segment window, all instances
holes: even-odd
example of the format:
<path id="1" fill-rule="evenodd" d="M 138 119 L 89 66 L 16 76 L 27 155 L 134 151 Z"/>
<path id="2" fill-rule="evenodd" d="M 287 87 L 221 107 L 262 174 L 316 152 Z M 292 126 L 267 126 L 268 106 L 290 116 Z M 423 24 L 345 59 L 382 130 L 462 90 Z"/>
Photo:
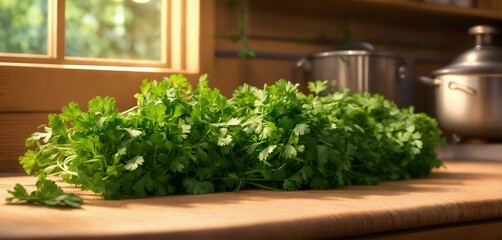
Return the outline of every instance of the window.
<path id="1" fill-rule="evenodd" d="M 65 55 L 68 57 L 82 57 L 95 58 L 118 59 L 155 60 L 160 61 L 162 56 L 163 48 L 161 42 L 163 33 L 162 29 L 165 29 L 165 23 L 160 19 L 167 14 L 165 13 L 167 9 L 164 5 L 166 1 L 159 0 L 141 1 L 93 0 L 66 0 L 65 9 Z"/>
<path id="2" fill-rule="evenodd" d="M 0 117 L 5 113 L 43 113 L 60 111 L 61 107 L 73 101 L 85 106 L 88 100 L 97 95 L 115 97 L 118 109 L 126 109 L 135 103 L 134 96 L 142 79 L 160 79 L 173 73 L 182 73 L 195 83 L 202 72 L 212 75 L 214 63 L 215 0 L 0 0 Z M 96 46 L 97 41 L 104 41 L 105 46 Z M 73 13 L 83 9 L 85 13 Z"/>
<path id="3" fill-rule="evenodd" d="M 0 0 L 0 42 L 0 64 L 35 64 L 39 67 L 59 67 L 83 69 L 108 69 L 134 71 L 158 71 L 197 72 L 199 68 L 199 22 L 200 0 L 40 0 Z"/>
<path id="4" fill-rule="evenodd" d="M 0 0 L 0 40 L 0 52 L 7 53 L 41 54 L 47 54 L 48 41 L 47 39 L 48 27 L 47 0 L 26 0 L 22 1 L 10 0 Z"/>

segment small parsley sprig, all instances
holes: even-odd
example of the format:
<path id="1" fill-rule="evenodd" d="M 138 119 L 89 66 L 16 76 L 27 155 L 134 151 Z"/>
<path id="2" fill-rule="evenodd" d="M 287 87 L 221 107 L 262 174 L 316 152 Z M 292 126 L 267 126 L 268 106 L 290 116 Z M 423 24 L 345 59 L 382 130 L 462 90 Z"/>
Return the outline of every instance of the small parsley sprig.
<path id="1" fill-rule="evenodd" d="M 7 198 L 6 201 L 16 203 L 23 203 L 44 205 L 53 206 L 60 206 L 77 208 L 81 206 L 83 200 L 78 196 L 72 193 L 64 193 L 63 191 L 54 181 L 43 178 L 40 178 L 36 184 L 37 190 L 32 192 L 29 194 L 25 188 L 21 184 L 17 183 L 15 186 L 13 191 L 9 190 L 7 191 L 13 196 Z"/>
<path id="2" fill-rule="evenodd" d="M 216 89 L 210 88 L 207 76 L 203 74 L 194 89 L 184 76 L 177 74 L 159 81 L 143 81 L 136 96 L 137 106 L 123 112 L 116 110 L 114 98 L 97 97 L 89 101 L 87 111 L 82 110 L 75 102 L 63 107 L 60 114 L 50 114 L 48 124 L 26 140 L 26 146 L 30 148 L 19 160 L 27 174 L 34 173 L 42 182 L 48 176 L 59 176 L 66 182 L 101 195 L 106 199 L 118 199 L 126 196 L 143 197 L 153 195 L 159 196 L 182 193 L 201 194 L 218 191 L 238 191 L 243 188 L 255 188 L 284 190 L 313 189 L 330 189 L 355 184 L 376 184 L 382 180 L 408 179 L 427 176 L 433 168 L 442 166 L 442 162 L 437 158 L 434 148 L 445 143 L 435 120 L 421 113 L 414 113 L 412 108 L 399 109 L 394 103 L 380 96 L 367 93 L 352 93 L 347 90 L 322 95 L 327 87 L 326 82 L 313 82 L 308 85 L 311 93 L 307 95 L 300 92 L 297 85 L 285 80 L 259 88 L 247 85 L 240 86 L 229 100 Z M 16 186 L 14 198 L 26 197 L 20 186 Z"/>

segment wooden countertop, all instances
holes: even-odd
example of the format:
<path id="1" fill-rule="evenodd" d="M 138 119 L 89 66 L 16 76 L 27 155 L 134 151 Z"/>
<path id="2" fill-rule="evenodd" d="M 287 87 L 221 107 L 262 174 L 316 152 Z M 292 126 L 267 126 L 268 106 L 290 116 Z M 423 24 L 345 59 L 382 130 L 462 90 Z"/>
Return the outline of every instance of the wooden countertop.
<path id="1" fill-rule="evenodd" d="M 341 236 L 349 236 L 452 223 L 502 218 L 502 161 L 450 161 L 445 161 L 446 169 L 436 169 L 429 178 L 404 181 L 384 182 L 377 186 L 353 186 L 335 190 L 315 191 L 278 192 L 257 190 L 248 190 L 235 193 L 216 193 L 204 195 L 184 195 L 113 201 L 104 200 L 90 192 L 82 192 L 66 185 L 65 189 L 80 194 L 85 201 L 81 209 L 63 209 L 35 206 L 6 204 L 5 200 L 7 193 L 6 189 L 12 189 L 15 183 L 21 183 L 33 190 L 35 178 L 27 176 L 0 176 L 0 238 L 105 238 L 154 238 L 158 237 L 220 239 L 321 238 Z"/>

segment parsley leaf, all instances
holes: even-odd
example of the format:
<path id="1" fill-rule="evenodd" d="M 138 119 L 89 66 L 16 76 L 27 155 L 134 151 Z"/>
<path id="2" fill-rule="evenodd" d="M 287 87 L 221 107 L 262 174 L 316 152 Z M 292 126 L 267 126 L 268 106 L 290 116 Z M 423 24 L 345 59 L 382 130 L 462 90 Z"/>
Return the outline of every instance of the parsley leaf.
<path id="1" fill-rule="evenodd" d="M 5 199 L 9 202 L 18 203 L 25 203 L 45 205 L 52 206 L 57 206 L 79 208 L 82 203 L 82 199 L 78 196 L 72 193 L 64 193 L 62 189 L 56 185 L 55 181 L 44 179 L 43 178 L 38 180 L 36 184 L 37 190 L 32 192 L 29 195 L 26 190 L 21 184 L 17 183 L 15 186 L 13 191 L 9 190 L 7 191 L 13 196 Z"/>
<path id="2" fill-rule="evenodd" d="M 134 158 L 126 162 L 126 165 L 123 167 L 127 170 L 132 171 L 138 168 L 138 166 L 142 165 L 144 162 L 144 158 L 141 156 L 135 156 Z"/>

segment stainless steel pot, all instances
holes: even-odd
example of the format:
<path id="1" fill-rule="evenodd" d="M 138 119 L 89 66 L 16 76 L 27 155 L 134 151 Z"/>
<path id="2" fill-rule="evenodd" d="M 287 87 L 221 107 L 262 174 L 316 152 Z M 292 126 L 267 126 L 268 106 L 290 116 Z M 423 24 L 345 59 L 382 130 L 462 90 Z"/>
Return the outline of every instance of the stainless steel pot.
<path id="1" fill-rule="evenodd" d="M 497 33 L 497 29 L 487 26 L 475 26 L 468 30 L 470 34 L 475 35 L 476 41 L 476 46 L 460 56 L 450 65 L 433 72 L 433 78 L 425 77 L 418 78 L 423 82 L 435 86 L 436 104 L 436 113 L 438 121 L 442 128 L 463 137 L 470 137 L 486 139 L 502 139 L 502 49 L 493 45 L 493 34 Z"/>
<path id="2" fill-rule="evenodd" d="M 369 43 L 361 43 L 342 50 L 315 53 L 298 61 L 296 65 L 306 73 L 306 78 L 308 81 L 323 80 L 327 80 L 329 86 L 335 89 L 342 89 L 347 88 L 355 92 L 368 92 L 381 94 L 388 99 L 395 101 L 400 106 L 406 106 L 411 105 L 413 98 L 413 87 L 406 61 L 402 56 L 392 53 L 376 51 Z"/>

